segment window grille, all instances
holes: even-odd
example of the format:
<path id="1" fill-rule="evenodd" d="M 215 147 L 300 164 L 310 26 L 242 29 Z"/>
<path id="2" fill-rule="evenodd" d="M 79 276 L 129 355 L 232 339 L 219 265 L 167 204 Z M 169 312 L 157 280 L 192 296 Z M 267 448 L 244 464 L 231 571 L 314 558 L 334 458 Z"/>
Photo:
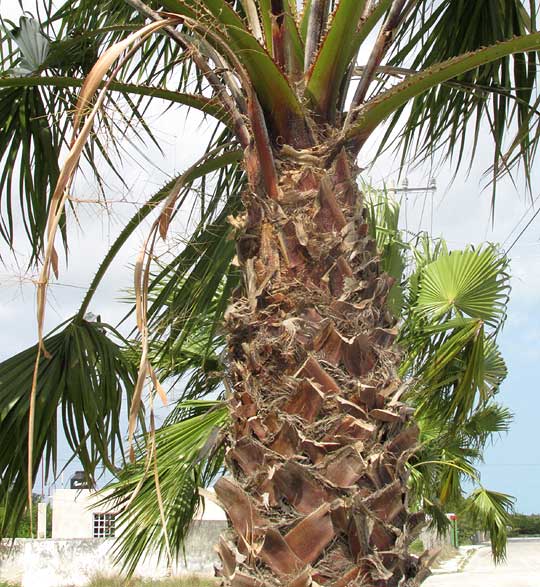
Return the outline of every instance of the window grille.
<path id="1" fill-rule="evenodd" d="M 93 534 L 94 538 L 107 538 L 115 536 L 115 523 L 116 513 L 93 513 Z"/>

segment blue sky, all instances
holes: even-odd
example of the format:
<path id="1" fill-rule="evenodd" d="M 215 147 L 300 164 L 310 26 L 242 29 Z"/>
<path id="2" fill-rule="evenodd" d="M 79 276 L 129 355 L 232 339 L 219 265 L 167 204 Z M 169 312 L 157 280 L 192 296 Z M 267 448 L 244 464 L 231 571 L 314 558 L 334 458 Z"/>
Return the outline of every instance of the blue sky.
<path id="1" fill-rule="evenodd" d="M 510 372 L 498 398 L 515 413 L 511 430 L 486 451 L 486 464 L 480 468 L 485 487 L 514 495 L 517 499 L 516 510 L 526 513 L 540 513 L 540 445 L 537 439 L 539 424 L 537 401 L 539 390 L 540 342 L 540 315 L 538 308 L 540 285 L 540 217 L 536 218 L 511 252 L 512 290 L 508 320 L 499 341 Z M 69 266 L 62 268 L 59 282 L 52 285 L 47 314 L 47 325 L 52 327 L 73 314 L 84 290 L 103 255 L 126 219 L 131 216 L 142 196 L 153 192 L 175 172 L 186 168 L 200 156 L 209 134 L 197 117 L 186 122 L 182 112 L 173 111 L 163 117 L 159 108 L 152 110 L 151 121 L 164 148 L 163 157 L 155 149 L 147 148 L 147 155 L 158 163 L 157 168 L 140 168 L 129 162 L 122 171 L 131 189 L 125 190 L 111 181 L 108 198 L 116 202 L 107 210 L 92 204 L 81 204 L 77 208 L 82 226 L 71 225 L 71 250 Z M 508 245 L 535 212 L 518 176 L 517 191 L 508 180 L 499 186 L 493 227 L 490 212 L 490 190 L 482 191 L 482 172 L 490 165 L 489 139 L 484 136 L 481 142 L 479 159 L 468 176 L 465 170 L 459 172 L 453 184 L 447 167 L 435 174 L 438 189 L 434 197 L 422 191 L 409 196 L 403 205 L 402 226 L 412 231 L 427 230 L 434 236 L 444 236 L 453 248 L 487 240 Z M 5 267 L 0 268 L 0 360 L 34 343 L 36 335 L 33 275 L 23 272 L 25 249 L 19 246 L 17 261 L 8 260 Z M 113 323 L 121 317 L 125 308 L 118 300 L 122 289 L 131 286 L 133 263 L 145 233 L 143 228 L 126 246 L 100 290 L 91 309 Z M 387 154 L 363 175 L 377 185 L 398 179 L 398 158 Z M 431 172 L 425 166 L 406 172 L 410 185 L 427 185 Z M 76 197 L 91 199 L 97 195 L 97 188 L 80 177 L 75 186 Z M 534 173 L 532 185 L 539 185 L 540 174 Z M 361 167 L 369 162 L 367 156 L 360 160 Z M 75 469 L 74 465 L 68 469 L 65 478 Z M 2 15 L 6 15 L 6 8 L 2 5 Z"/>

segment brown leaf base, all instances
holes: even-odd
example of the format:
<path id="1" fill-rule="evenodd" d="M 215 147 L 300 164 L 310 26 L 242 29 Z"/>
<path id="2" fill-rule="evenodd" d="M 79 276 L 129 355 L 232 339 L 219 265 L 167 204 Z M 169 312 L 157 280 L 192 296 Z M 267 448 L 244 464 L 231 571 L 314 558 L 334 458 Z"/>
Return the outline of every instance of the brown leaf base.
<path id="1" fill-rule="evenodd" d="M 250 192 L 244 196 L 247 213 L 233 222 L 243 227 L 238 238 L 238 260 L 246 277 L 244 290 L 227 311 L 230 403 L 233 422 L 226 461 L 235 479 L 221 478 L 215 490 L 229 517 L 232 530 L 217 545 L 224 584 L 234 587 L 307 587 L 311 585 L 389 587 L 418 585 L 428 573 L 424 559 L 407 554 L 407 548 L 423 525 L 423 515 L 407 513 L 407 460 L 417 444 L 418 429 L 409 421 L 411 410 L 398 400 L 403 391 L 395 371 L 400 356 L 393 344 L 396 322 L 384 306 L 392 280 L 380 271 L 374 244 L 369 235 L 352 163 L 343 152 L 331 169 L 323 170 L 278 161 L 280 199 L 270 201 Z"/>

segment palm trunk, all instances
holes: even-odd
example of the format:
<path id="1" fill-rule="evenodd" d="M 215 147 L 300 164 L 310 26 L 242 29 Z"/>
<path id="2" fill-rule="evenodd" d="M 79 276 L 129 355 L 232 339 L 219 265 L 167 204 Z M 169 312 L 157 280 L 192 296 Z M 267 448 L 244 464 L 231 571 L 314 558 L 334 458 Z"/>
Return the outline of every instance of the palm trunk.
<path id="1" fill-rule="evenodd" d="M 246 214 L 233 221 L 239 226 L 238 260 L 244 274 L 244 290 L 227 311 L 229 366 L 228 379 L 233 426 L 230 432 L 227 464 L 234 477 L 219 480 L 215 492 L 228 513 L 231 529 L 218 546 L 224 584 L 236 587 L 307 587 L 312 585 L 388 587 L 419 584 L 428 573 L 423 561 L 407 554 L 407 547 L 423 525 L 423 515 L 407 513 L 407 460 L 417 443 L 418 429 L 409 422 L 410 409 L 398 400 L 403 390 L 395 370 L 400 356 L 394 344 L 396 322 L 384 305 L 392 280 L 381 272 L 374 243 L 369 237 L 354 163 L 344 150 L 328 170 L 317 164 L 315 157 L 277 160 L 280 200 L 270 200 L 253 192 L 244 195 Z"/>

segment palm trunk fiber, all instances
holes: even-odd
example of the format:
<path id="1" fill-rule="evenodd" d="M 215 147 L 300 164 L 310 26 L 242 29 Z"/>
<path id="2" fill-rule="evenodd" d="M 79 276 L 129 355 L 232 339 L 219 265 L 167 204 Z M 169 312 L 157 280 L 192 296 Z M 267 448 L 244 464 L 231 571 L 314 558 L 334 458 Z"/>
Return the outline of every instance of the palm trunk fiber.
<path id="1" fill-rule="evenodd" d="M 226 460 L 234 478 L 222 478 L 215 490 L 229 517 L 230 530 L 217 547 L 222 563 L 223 584 L 238 587 L 307 587 L 311 585 L 388 587 L 417 585 L 429 573 L 422 559 L 407 554 L 407 547 L 423 525 L 423 515 L 407 513 L 407 460 L 416 444 L 419 429 L 409 421 L 410 409 L 398 400 L 403 390 L 395 370 L 400 357 L 394 345 L 395 321 L 384 305 L 392 280 L 381 272 L 374 243 L 369 237 L 353 161 L 343 151 L 328 170 L 289 159 L 276 161 L 281 198 L 272 201 L 250 190 L 244 195 L 246 213 L 233 221 L 238 226 L 238 260 L 244 274 L 244 289 L 227 310 L 230 402 L 233 421 Z"/>

